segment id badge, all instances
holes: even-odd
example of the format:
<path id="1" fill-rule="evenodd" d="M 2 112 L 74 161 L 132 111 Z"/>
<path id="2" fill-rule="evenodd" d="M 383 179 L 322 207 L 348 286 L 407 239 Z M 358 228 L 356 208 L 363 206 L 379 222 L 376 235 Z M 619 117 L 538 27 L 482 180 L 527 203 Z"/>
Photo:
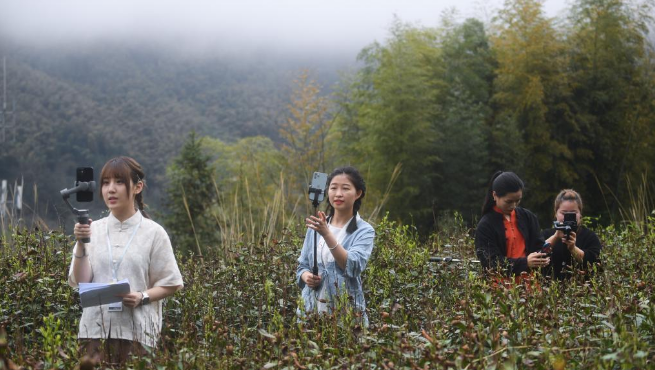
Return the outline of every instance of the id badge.
<path id="1" fill-rule="evenodd" d="M 108 305 L 108 311 L 111 312 L 120 312 L 123 310 L 122 301 L 111 303 Z M 110 284 L 114 284 L 118 281 L 115 279 L 113 279 Z"/>

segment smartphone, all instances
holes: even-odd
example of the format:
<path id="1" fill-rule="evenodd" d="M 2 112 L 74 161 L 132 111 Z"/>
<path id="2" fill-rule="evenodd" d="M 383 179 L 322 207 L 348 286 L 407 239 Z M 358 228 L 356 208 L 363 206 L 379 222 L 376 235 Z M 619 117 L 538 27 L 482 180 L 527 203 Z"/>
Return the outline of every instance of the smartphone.
<path id="1" fill-rule="evenodd" d="M 564 222 L 568 224 L 577 224 L 577 214 L 574 212 L 566 212 L 568 213 L 564 213 Z"/>
<path id="2" fill-rule="evenodd" d="M 326 173 L 314 172 L 310 186 L 309 190 L 309 194 L 310 200 L 314 201 L 316 196 L 319 197 L 315 200 L 319 203 L 323 201 L 326 187 L 327 187 L 327 179 L 328 175 Z"/>
<path id="3" fill-rule="evenodd" d="M 89 182 L 94 180 L 94 175 L 92 167 L 78 167 L 76 171 L 76 186 L 81 182 Z M 93 197 L 94 191 L 81 191 L 76 193 L 76 200 L 79 202 L 89 202 L 93 201 Z"/>

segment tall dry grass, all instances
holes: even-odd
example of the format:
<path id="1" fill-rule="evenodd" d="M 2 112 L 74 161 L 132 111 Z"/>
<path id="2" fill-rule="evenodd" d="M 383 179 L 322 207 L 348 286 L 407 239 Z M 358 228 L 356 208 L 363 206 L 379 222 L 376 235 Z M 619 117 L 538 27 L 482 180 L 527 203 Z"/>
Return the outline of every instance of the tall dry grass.
<path id="1" fill-rule="evenodd" d="M 630 177 L 626 176 L 627 199 L 626 203 L 622 201 L 612 189 L 607 186 L 603 188 L 613 197 L 617 205 L 621 223 L 632 226 L 646 234 L 650 228 L 655 227 L 655 186 L 649 182 L 647 173 L 641 173 L 640 181 L 635 185 Z M 606 207 L 608 203 L 605 198 Z"/>
<path id="2" fill-rule="evenodd" d="M 236 186 L 230 191 L 223 191 L 213 179 L 214 190 L 219 201 L 217 205 L 210 210 L 210 214 L 216 224 L 218 230 L 217 251 L 224 256 L 229 258 L 233 249 L 244 244 L 249 246 L 248 252 L 252 254 L 257 246 L 266 249 L 270 248 L 273 240 L 286 230 L 299 231 L 295 228 L 303 228 L 306 211 L 313 209 L 306 193 L 293 192 L 294 187 L 288 184 L 284 172 L 279 172 L 278 185 L 272 194 L 267 194 L 262 189 L 260 179 L 255 178 L 251 180 L 247 178 L 239 179 Z M 366 199 L 376 202 L 367 206 L 372 211 L 364 213 L 362 217 L 374 225 L 383 211 L 392 191 L 394 184 L 402 172 L 402 167 L 399 163 L 394 169 L 385 191 L 380 199 Z"/>

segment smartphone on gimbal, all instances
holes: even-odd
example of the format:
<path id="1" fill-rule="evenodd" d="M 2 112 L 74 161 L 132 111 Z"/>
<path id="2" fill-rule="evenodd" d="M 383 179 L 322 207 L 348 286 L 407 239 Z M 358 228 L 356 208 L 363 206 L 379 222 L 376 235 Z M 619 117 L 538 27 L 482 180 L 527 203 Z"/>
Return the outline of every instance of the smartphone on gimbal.
<path id="1" fill-rule="evenodd" d="M 567 224 L 571 225 L 572 229 L 578 228 L 577 227 L 577 214 L 574 212 L 568 212 L 564 213 L 564 223 Z"/>
<path id="2" fill-rule="evenodd" d="M 92 167 L 78 167 L 76 170 L 76 181 L 75 186 L 82 182 L 90 182 L 94 180 L 94 172 Z M 89 202 L 93 201 L 93 190 L 88 190 L 86 191 L 80 191 L 76 193 L 76 202 Z"/>
<path id="3" fill-rule="evenodd" d="M 314 172 L 309 188 L 309 195 L 310 199 L 317 204 L 320 203 L 324 200 L 324 196 L 326 192 L 327 183 L 327 179 L 328 175 L 325 173 L 318 172 Z"/>

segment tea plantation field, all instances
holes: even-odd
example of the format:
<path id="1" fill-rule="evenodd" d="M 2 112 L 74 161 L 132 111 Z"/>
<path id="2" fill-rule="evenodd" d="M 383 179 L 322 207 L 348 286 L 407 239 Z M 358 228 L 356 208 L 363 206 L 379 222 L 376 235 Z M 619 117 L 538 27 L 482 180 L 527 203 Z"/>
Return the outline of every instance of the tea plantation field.
<path id="1" fill-rule="evenodd" d="M 376 248 L 364 276 L 370 328 L 361 328 L 347 306 L 328 317 L 312 317 L 300 324 L 295 313 L 300 293 L 295 283 L 296 260 L 302 244 L 302 230 L 288 231 L 255 245 L 238 244 L 228 247 L 229 255 L 205 255 L 203 259 L 178 256 L 186 287 L 166 303 L 162 342 L 154 355 L 133 360 L 128 366 L 137 369 L 426 369 L 430 368 L 507 369 L 517 368 L 534 369 L 638 369 L 655 368 L 655 306 L 652 299 L 655 282 L 655 229 L 646 232 L 633 228 L 596 230 L 604 244 L 601 267 L 596 273 L 576 271 L 572 280 L 560 284 L 538 276 L 528 284 L 505 286 L 491 283 L 474 263 L 429 263 L 430 255 L 451 256 L 467 260 L 474 258 L 473 242 L 467 229 L 459 229 L 421 241 L 411 228 L 384 221 L 377 226 Z M 56 231 L 21 231 L 3 240 L 0 250 L 0 327 L 0 368 L 51 369 L 79 369 L 76 334 L 81 311 L 78 294 L 66 284 L 72 240 Z"/>

